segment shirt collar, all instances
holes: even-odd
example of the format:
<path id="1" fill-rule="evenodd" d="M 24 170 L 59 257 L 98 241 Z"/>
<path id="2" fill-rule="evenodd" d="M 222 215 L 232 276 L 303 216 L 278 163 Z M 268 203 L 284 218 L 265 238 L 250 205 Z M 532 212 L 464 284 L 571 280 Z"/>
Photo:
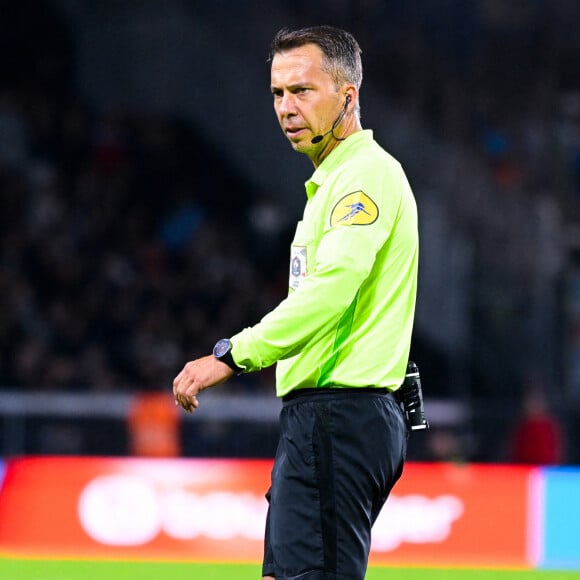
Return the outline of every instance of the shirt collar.
<path id="1" fill-rule="evenodd" d="M 324 182 L 327 176 L 331 173 L 343 162 L 345 158 L 351 155 L 354 149 L 358 148 L 362 143 L 371 141 L 373 138 L 373 131 L 368 129 L 355 132 L 348 137 L 325 158 L 305 184 L 306 191 L 308 199 L 312 198 L 318 189 Z"/>

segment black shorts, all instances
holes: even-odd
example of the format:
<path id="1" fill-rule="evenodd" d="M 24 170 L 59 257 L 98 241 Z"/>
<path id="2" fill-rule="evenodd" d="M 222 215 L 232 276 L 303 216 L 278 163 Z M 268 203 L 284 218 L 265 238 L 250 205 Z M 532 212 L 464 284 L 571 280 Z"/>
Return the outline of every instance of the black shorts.
<path id="1" fill-rule="evenodd" d="M 264 559 L 262 573 L 279 579 L 338 580 L 363 580 L 366 572 L 371 538 L 371 528 L 395 483 L 401 475 L 407 446 L 407 431 L 402 412 L 391 395 L 380 389 L 345 389 L 333 388 L 311 393 L 293 395 L 291 400 L 285 401 L 280 416 L 281 433 L 272 473 L 272 483 L 267 495 L 269 506 L 266 526 Z"/>

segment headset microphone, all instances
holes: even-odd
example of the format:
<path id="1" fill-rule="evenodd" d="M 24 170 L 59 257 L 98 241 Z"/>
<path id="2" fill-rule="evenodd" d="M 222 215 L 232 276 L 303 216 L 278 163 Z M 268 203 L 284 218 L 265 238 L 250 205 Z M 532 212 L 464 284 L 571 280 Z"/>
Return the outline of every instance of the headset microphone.
<path id="1" fill-rule="evenodd" d="M 332 134 L 335 139 L 339 141 L 345 140 L 341 138 L 334 136 L 334 131 L 337 127 L 344 117 L 347 111 L 348 106 L 351 100 L 351 96 L 347 94 L 344 106 L 341 112 L 333 124 L 330 130 L 323 134 L 314 136 L 311 140 L 311 144 L 316 144 L 322 141 L 323 138 L 330 134 Z"/>

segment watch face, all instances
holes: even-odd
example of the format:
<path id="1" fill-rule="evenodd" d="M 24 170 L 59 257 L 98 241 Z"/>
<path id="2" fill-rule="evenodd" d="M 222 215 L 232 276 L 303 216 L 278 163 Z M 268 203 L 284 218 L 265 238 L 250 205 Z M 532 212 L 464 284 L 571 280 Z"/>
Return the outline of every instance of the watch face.
<path id="1" fill-rule="evenodd" d="M 216 358 L 220 358 L 224 356 L 228 352 L 230 351 L 231 347 L 231 343 L 229 339 L 224 338 L 218 341 L 214 347 L 213 353 Z"/>

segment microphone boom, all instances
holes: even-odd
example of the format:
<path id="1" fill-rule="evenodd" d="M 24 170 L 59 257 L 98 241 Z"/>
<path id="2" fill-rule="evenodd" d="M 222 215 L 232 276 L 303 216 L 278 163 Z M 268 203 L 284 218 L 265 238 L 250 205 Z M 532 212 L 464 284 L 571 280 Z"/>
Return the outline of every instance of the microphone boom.
<path id="1" fill-rule="evenodd" d="M 349 94 L 346 97 L 344 106 L 341 112 L 334 122 L 330 130 L 320 135 L 314 136 L 311 140 L 311 144 L 316 144 L 322 141 L 324 137 L 330 134 L 337 140 L 340 141 L 344 140 L 344 138 L 337 137 L 334 135 L 334 131 L 340 123 L 344 117 L 347 111 L 348 106 L 351 99 Z"/>

